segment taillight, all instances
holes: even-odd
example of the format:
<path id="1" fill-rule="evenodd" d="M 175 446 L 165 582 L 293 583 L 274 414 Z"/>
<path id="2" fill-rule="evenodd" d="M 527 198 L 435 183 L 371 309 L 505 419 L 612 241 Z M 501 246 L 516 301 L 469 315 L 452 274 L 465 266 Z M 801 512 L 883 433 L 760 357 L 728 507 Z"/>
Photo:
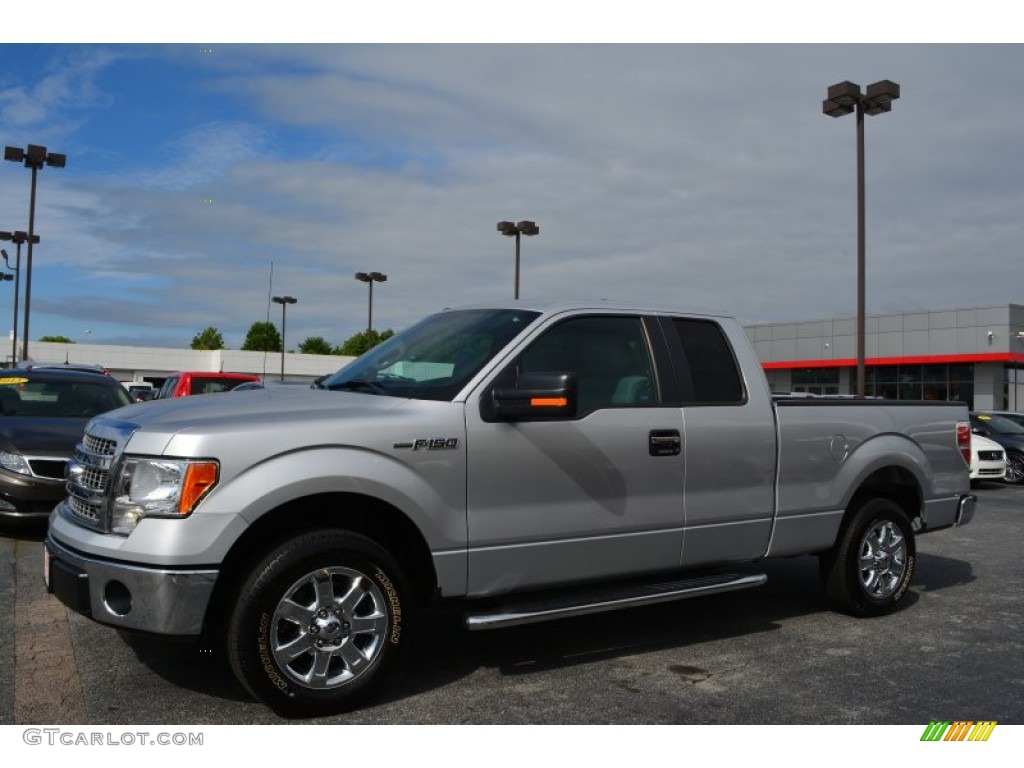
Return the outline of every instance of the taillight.
<path id="1" fill-rule="evenodd" d="M 969 422 L 958 422 L 956 425 L 956 433 L 957 445 L 966 464 L 970 467 L 971 457 L 971 428 Z"/>

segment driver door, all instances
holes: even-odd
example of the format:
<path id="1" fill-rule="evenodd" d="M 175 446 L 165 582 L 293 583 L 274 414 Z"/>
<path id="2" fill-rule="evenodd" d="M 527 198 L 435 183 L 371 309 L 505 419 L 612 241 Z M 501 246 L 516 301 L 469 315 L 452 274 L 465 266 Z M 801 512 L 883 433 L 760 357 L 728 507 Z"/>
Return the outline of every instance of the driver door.
<path id="1" fill-rule="evenodd" d="M 652 326 L 635 314 L 573 316 L 553 324 L 467 400 L 467 482 L 470 595 L 491 594 L 678 567 L 681 560 L 684 474 L 681 410 L 663 404 L 652 348 Z M 573 372 L 579 385 L 577 413 L 554 419 L 506 421 L 489 414 L 488 403 L 495 388 L 514 386 L 520 374 L 544 371 Z M 652 447 L 653 436 L 676 441 L 674 453 Z"/>

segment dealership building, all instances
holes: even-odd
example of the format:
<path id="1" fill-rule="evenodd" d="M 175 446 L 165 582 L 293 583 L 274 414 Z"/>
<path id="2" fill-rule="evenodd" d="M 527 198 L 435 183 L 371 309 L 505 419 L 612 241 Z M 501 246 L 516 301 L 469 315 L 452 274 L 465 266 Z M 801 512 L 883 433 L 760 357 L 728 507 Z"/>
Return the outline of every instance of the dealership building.
<path id="1" fill-rule="evenodd" d="M 865 394 L 892 399 L 925 400 L 962 400 L 975 409 L 1024 410 L 1024 305 L 1006 304 L 993 306 L 870 316 L 865 317 Z M 856 389 L 856 318 L 746 326 L 746 331 L 762 363 L 772 390 L 826 394 L 850 394 Z"/>
<path id="2" fill-rule="evenodd" d="M 975 409 L 1024 409 L 1024 305 L 1006 304 L 993 306 L 866 316 L 865 356 L 866 394 L 891 399 L 934 400 L 962 400 Z M 249 372 L 277 379 L 283 367 L 286 378 L 307 381 L 336 370 L 352 359 L 332 356 L 247 352 L 238 350 L 202 351 L 101 345 L 32 342 L 31 357 L 40 361 L 97 363 L 106 366 L 119 380 L 157 383 L 178 370 Z M 746 331 L 763 365 L 772 391 L 824 394 L 853 394 L 856 380 L 856 319 L 840 319 L 746 326 Z"/>

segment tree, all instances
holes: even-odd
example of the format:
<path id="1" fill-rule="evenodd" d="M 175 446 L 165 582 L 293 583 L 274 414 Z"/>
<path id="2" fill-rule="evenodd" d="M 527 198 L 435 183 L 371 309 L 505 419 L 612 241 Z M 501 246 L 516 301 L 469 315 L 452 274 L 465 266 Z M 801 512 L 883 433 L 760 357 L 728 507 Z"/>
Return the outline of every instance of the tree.
<path id="1" fill-rule="evenodd" d="M 327 340 L 320 336 L 309 337 L 300 343 L 299 348 L 300 353 L 304 354 L 329 355 L 334 353 L 334 348 Z"/>
<path id="2" fill-rule="evenodd" d="M 48 336 L 43 336 L 38 339 L 41 342 L 63 343 L 68 344 L 72 344 L 77 343 L 67 337 L 62 335 L 46 335 Z"/>
<path id="3" fill-rule="evenodd" d="M 191 342 L 191 349 L 208 351 L 225 349 L 225 346 L 222 334 L 216 328 L 211 326 L 195 335 Z"/>
<path id="4" fill-rule="evenodd" d="M 342 344 L 337 353 L 341 355 L 358 356 L 379 344 L 394 335 L 394 331 L 387 328 L 384 332 L 379 332 L 375 330 L 359 332 L 350 337 Z"/>
<path id="5" fill-rule="evenodd" d="M 253 323 L 249 330 L 241 350 L 252 351 L 280 352 L 282 348 L 281 336 L 273 323 L 257 321 Z"/>

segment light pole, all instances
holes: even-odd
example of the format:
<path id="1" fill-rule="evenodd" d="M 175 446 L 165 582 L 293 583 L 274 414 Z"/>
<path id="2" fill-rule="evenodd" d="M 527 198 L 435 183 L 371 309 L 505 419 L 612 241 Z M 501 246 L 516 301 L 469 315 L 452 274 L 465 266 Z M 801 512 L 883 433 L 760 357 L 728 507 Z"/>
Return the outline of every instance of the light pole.
<path id="1" fill-rule="evenodd" d="M 539 227 L 535 222 L 523 220 L 517 223 L 509 221 L 502 221 L 497 223 L 497 229 L 502 235 L 515 237 L 515 266 L 514 289 L 514 299 L 519 300 L 520 274 L 520 235 L 533 236 L 539 234 Z"/>
<path id="2" fill-rule="evenodd" d="M 23 338 L 22 359 L 28 359 L 32 264 L 34 233 L 35 202 L 38 170 L 45 165 L 56 167 L 66 167 L 66 158 L 65 154 L 49 153 L 45 147 L 31 144 L 24 149 L 9 146 L 5 147 L 4 160 L 22 163 L 31 170 L 31 178 L 27 258 L 26 271 L 24 339 Z"/>
<path id="3" fill-rule="evenodd" d="M 824 114 L 834 117 L 840 117 L 856 111 L 857 153 L 857 369 L 856 394 L 863 397 L 866 393 L 865 378 L 865 206 L 864 115 L 876 115 L 891 111 L 893 101 L 900 97 L 900 86 L 889 80 L 882 80 L 868 86 L 865 94 L 858 85 L 847 80 L 829 87 L 822 108 Z"/>
<path id="4" fill-rule="evenodd" d="M 0 240 L 10 240 L 16 244 L 16 256 L 15 267 L 11 267 L 6 251 L 2 251 L 5 262 L 15 275 L 15 286 L 13 310 L 12 366 L 17 363 L 18 314 L 20 290 L 20 268 L 21 264 L 20 255 L 21 245 L 29 240 L 28 234 L 22 230 L 13 232 L 0 232 Z M 33 243 L 39 243 L 40 238 L 37 234 L 31 238 Z"/>
<path id="5" fill-rule="evenodd" d="M 372 347 L 372 341 L 370 337 L 372 333 L 373 292 L 373 282 L 384 282 L 388 280 L 387 275 L 379 272 L 356 272 L 354 278 L 369 285 L 368 319 L 367 342 Z"/>
<path id="6" fill-rule="evenodd" d="M 290 296 L 273 296 L 272 301 L 282 306 L 281 362 L 281 367 L 280 380 L 284 382 L 285 360 L 286 306 L 297 303 L 297 298 Z"/>
<path id="7" fill-rule="evenodd" d="M 10 281 L 14 280 L 15 276 L 14 274 L 5 272 L 0 272 L 0 282 Z M 3 255 L 6 263 L 7 255 L 5 250 L 0 249 Z M 12 368 L 16 366 L 16 360 L 12 357 L 11 366 Z"/>

